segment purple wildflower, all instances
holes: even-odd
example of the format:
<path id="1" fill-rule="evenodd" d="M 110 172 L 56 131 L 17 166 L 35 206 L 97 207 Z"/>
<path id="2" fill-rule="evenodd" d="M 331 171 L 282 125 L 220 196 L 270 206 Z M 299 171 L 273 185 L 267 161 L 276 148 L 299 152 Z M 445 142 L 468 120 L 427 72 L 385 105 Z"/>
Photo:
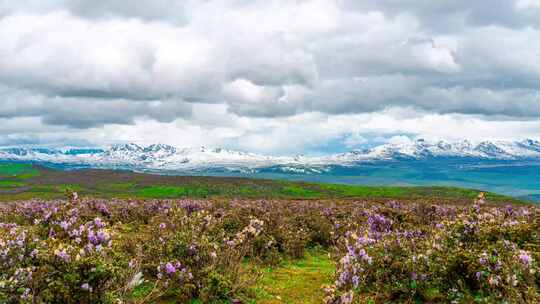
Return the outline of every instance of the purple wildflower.
<path id="1" fill-rule="evenodd" d="M 65 250 L 61 249 L 63 250 L 56 250 L 55 255 L 57 256 L 66 262 L 68 262 L 70 261 L 70 257 Z"/>
<path id="2" fill-rule="evenodd" d="M 93 231 L 91 230 L 89 230 L 88 233 L 88 240 L 91 244 L 95 245 L 99 244 L 99 241 L 97 237 Z"/>
<path id="3" fill-rule="evenodd" d="M 354 287 L 357 288 L 359 284 L 359 277 L 356 275 L 355 274 L 352 278 L 352 282 Z"/>
<path id="4" fill-rule="evenodd" d="M 69 224 L 67 221 L 62 221 L 60 222 L 60 226 L 63 230 L 67 231 L 70 225 Z"/>
<path id="5" fill-rule="evenodd" d="M 175 273 L 176 271 L 176 270 L 175 266 L 168 262 L 165 266 L 165 270 L 168 275 L 171 275 Z"/>
<path id="6" fill-rule="evenodd" d="M 475 275 L 476 279 L 479 281 L 482 277 L 483 273 L 479 271 L 480 272 L 476 272 Z"/>
<path id="7" fill-rule="evenodd" d="M 101 220 L 102 219 L 98 217 L 94 219 L 94 225 L 98 228 L 103 228 L 105 225 L 105 223 Z"/>
<path id="8" fill-rule="evenodd" d="M 519 261 L 524 265 L 528 267 L 532 264 L 533 258 L 528 254 L 529 253 L 523 250 L 520 250 L 520 252 L 518 256 Z"/>
<path id="9" fill-rule="evenodd" d="M 509 205 L 505 206 L 505 211 L 508 216 L 511 216 L 513 213 L 513 209 L 512 205 Z"/>
<path id="10" fill-rule="evenodd" d="M 98 231 L 97 236 L 96 234 L 97 239 L 100 243 L 104 243 L 105 242 L 109 239 L 109 235 L 105 232 L 103 230 L 99 230 L 101 231 Z"/>

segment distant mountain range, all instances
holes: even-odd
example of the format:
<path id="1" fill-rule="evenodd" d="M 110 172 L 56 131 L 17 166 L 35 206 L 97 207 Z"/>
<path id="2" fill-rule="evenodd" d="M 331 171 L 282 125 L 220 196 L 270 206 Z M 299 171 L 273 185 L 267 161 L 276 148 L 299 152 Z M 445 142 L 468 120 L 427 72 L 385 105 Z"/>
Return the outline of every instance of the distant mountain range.
<path id="1" fill-rule="evenodd" d="M 179 148 L 162 144 L 155 144 L 148 146 L 142 146 L 132 143 L 113 146 L 109 148 L 65 148 L 61 149 L 12 147 L 0 149 L 0 160 L 9 161 L 27 161 L 100 168 L 118 168 L 139 170 L 172 171 L 184 172 L 201 171 L 244 172 L 242 173 L 258 172 L 262 170 L 272 170 L 288 173 L 324 173 L 331 166 L 355 166 L 367 162 L 386 161 L 431 160 L 451 158 L 465 160 L 540 160 L 540 142 L 530 139 L 512 142 L 506 141 L 485 141 L 476 143 L 466 140 L 453 142 L 441 141 L 430 141 L 419 139 L 412 142 L 397 144 L 385 144 L 372 148 L 331 155 L 314 157 L 300 155 L 291 157 L 277 156 L 270 156 L 253 153 L 236 151 L 218 148 Z"/>

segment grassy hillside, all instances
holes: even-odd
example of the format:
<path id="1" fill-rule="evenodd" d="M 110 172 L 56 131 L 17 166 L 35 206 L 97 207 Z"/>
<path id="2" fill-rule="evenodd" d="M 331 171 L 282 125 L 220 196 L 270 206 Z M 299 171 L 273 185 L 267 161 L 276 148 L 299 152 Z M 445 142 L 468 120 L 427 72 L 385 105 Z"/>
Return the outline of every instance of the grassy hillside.
<path id="1" fill-rule="evenodd" d="M 30 164 L 16 163 L 0 163 L 0 200 L 18 200 L 34 198 L 52 199 L 65 197 L 65 191 L 77 191 L 82 196 L 106 198 L 140 198 L 145 199 L 160 198 L 223 198 L 280 199 L 364 199 L 370 198 L 391 199 L 422 199 L 438 201 L 447 200 L 469 202 L 477 195 L 480 190 L 451 187 L 417 187 L 371 186 L 309 183 L 285 181 L 239 178 L 188 176 L 170 176 L 135 173 L 126 171 L 104 170 L 89 170 L 61 171 Z M 487 193 L 487 198 L 493 202 L 521 202 L 516 199 L 494 193 Z"/>

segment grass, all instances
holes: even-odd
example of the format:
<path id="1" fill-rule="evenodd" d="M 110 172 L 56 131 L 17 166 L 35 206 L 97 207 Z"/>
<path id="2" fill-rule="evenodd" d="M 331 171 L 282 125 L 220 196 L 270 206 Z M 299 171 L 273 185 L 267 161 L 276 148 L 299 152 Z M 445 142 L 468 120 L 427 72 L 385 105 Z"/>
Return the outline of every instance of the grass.
<path id="1" fill-rule="evenodd" d="M 0 163 L 0 178 L 7 178 L 26 179 L 37 176 L 40 172 L 30 164 L 24 163 Z"/>
<path id="2" fill-rule="evenodd" d="M 24 187 L 26 184 L 22 182 L 9 180 L 0 180 L 0 189 L 5 188 L 11 188 Z"/>
<path id="3" fill-rule="evenodd" d="M 123 171 L 99 170 L 59 171 L 23 163 L 0 163 L 0 200 L 4 201 L 37 198 L 51 199 L 64 197 L 67 190 L 77 191 L 82 196 L 105 198 L 132 198 L 155 199 L 200 198 L 234 198 L 257 199 L 369 199 L 379 198 L 390 199 L 414 199 L 455 200 L 469 201 L 478 194 L 478 190 L 449 187 L 410 187 L 327 184 L 240 178 L 168 176 L 135 173 Z M 516 199 L 494 193 L 487 193 L 487 198 L 492 201 L 509 202 L 522 202 Z"/>
<path id="4" fill-rule="evenodd" d="M 270 267 L 263 270 L 263 276 L 253 288 L 255 295 L 255 300 L 253 303 L 263 304 L 286 303 L 321 303 L 321 299 L 325 296 L 321 286 L 331 283 L 332 277 L 335 270 L 335 266 L 329 257 L 326 251 L 316 249 L 312 249 L 307 251 L 303 259 L 292 261 L 287 261 L 276 267 Z"/>
<path id="5" fill-rule="evenodd" d="M 407 188 L 403 187 L 381 186 L 367 186 L 349 185 L 327 184 L 320 184 L 319 187 L 324 191 L 331 193 L 336 196 L 343 197 L 360 197 L 364 198 L 371 197 L 405 197 L 410 194 L 410 190 L 414 187 Z"/>
<path id="6" fill-rule="evenodd" d="M 282 188 L 280 192 L 287 196 L 288 196 L 304 198 L 322 198 L 325 194 L 322 190 L 324 189 L 311 189 L 307 187 L 304 186 L 306 185 L 287 183 L 287 185 Z"/>

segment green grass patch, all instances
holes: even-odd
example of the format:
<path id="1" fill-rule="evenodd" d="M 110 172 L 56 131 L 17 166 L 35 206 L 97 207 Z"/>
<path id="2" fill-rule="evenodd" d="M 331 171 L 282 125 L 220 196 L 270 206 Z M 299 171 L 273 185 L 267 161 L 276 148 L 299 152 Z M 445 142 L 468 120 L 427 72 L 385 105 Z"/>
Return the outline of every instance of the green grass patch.
<path id="1" fill-rule="evenodd" d="M 11 188 L 24 187 L 26 184 L 22 182 L 18 181 L 8 180 L 0 180 L 0 188 Z"/>
<path id="2" fill-rule="evenodd" d="M 39 175 L 39 171 L 30 164 L 20 163 L 0 163 L 0 177 L 9 178 L 26 179 L 37 176 Z"/>
<path id="3" fill-rule="evenodd" d="M 187 197 L 200 198 L 205 198 L 213 196 L 218 196 L 223 194 L 223 191 L 217 190 L 205 185 L 193 185 L 189 185 L 177 186 L 149 186 L 138 189 L 135 193 L 138 197 L 145 198 L 183 198 Z"/>
<path id="4" fill-rule="evenodd" d="M 335 266 L 329 257 L 327 252 L 322 250 L 312 249 L 307 251 L 304 258 L 296 261 L 292 260 L 287 261 L 276 267 L 269 267 L 263 270 L 263 275 L 254 288 L 255 299 L 252 303 L 264 304 L 285 303 L 321 303 L 324 293 L 321 287 L 326 284 L 330 284 L 335 270 Z"/>
<path id="5" fill-rule="evenodd" d="M 317 186 L 319 186 L 323 191 L 327 192 L 329 196 L 348 197 L 356 197 L 360 198 L 375 197 L 402 198 L 407 196 L 412 188 L 399 187 L 383 186 L 369 186 L 353 185 L 331 184 L 321 184 Z"/>
<path id="6" fill-rule="evenodd" d="M 299 198 L 319 198 L 324 196 L 324 193 L 320 193 L 322 192 L 315 189 L 309 188 L 304 185 L 300 184 L 295 184 L 291 183 L 281 189 L 280 194 L 282 194 L 286 196 L 286 197 Z"/>
<path id="7" fill-rule="evenodd" d="M 149 295 L 152 290 L 154 286 L 154 284 L 150 282 L 144 282 L 144 283 L 138 286 L 133 290 L 132 294 L 132 298 L 135 299 L 142 299 Z"/>
<path id="8" fill-rule="evenodd" d="M 187 196 L 187 191 L 186 187 L 178 186 L 149 186 L 138 190 L 136 194 L 141 197 L 148 198 L 178 198 Z"/>

